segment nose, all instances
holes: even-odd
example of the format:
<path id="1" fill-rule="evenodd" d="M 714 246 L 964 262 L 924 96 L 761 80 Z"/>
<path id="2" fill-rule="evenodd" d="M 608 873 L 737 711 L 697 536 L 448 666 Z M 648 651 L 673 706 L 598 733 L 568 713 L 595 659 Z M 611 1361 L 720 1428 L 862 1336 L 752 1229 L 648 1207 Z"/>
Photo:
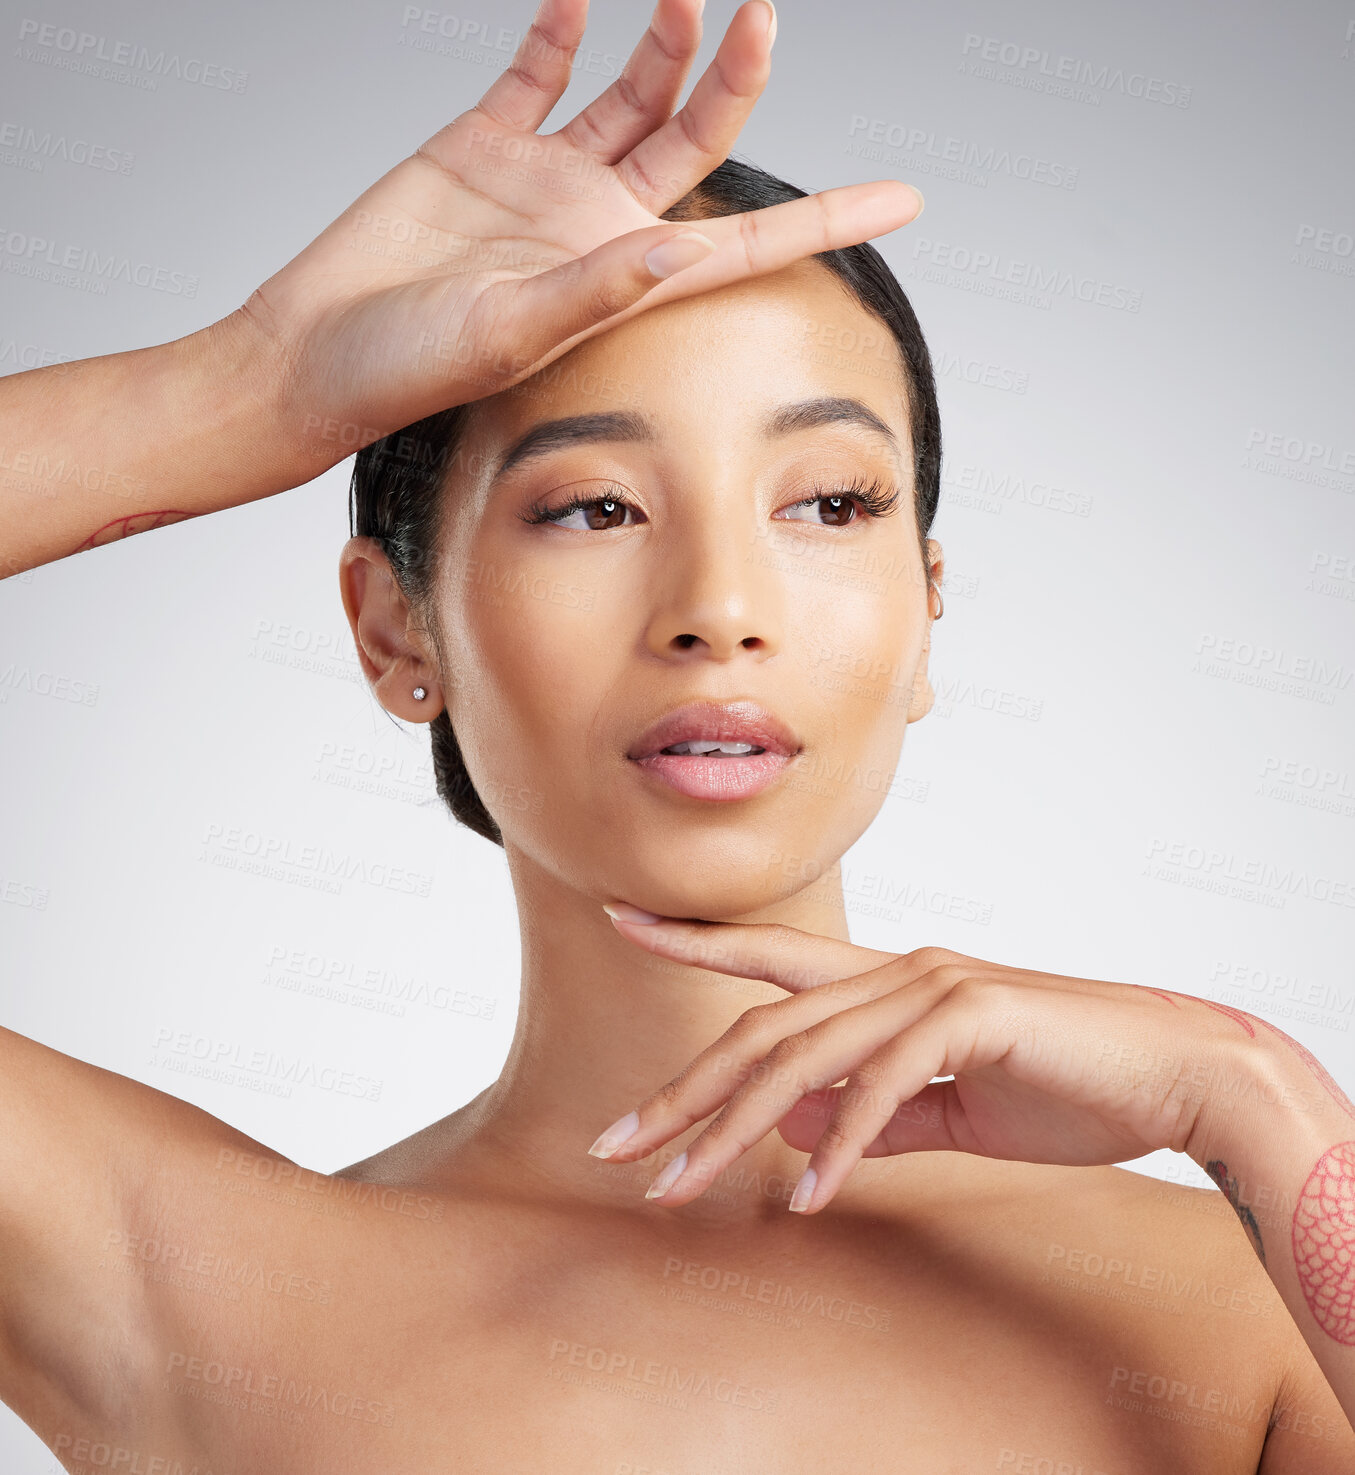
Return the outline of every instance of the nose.
<path id="1" fill-rule="evenodd" d="M 685 527 L 663 551 L 663 566 L 655 572 L 651 615 L 644 635 L 649 651 L 663 659 L 684 658 L 728 662 L 745 655 L 760 662 L 779 652 L 782 640 L 782 602 L 780 590 L 759 561 L 759 542 L 751 525 L 729 516 L 701 519 L 702 527 Z"/>

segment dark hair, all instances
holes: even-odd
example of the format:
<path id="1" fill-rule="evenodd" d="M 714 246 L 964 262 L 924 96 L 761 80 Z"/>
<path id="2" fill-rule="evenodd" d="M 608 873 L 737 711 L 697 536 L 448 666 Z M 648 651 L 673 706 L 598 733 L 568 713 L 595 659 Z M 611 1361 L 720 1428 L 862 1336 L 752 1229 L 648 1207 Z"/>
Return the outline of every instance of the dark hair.
<path id="1" fill-rule="evenodd" d="M 354 536 L 370 536 L 380 544 L 413 611 L 424 617 L 428 635 L 441 659 L 436 621 L 429 617 L 441 525 L 442 489 L 448 464 L 454 460 L 471 401 L 434 414 L 363 448 L 356 456 L 350 490 L 350 529 Z M 890 330 L 902 358 L 909 395 L 909 422 L 914 451 L 916 525 L 925 567 L 925 542 L 936 513 L 940 486 L 941 430 L 931 357 L 908 297 L 877 250 L 867 242 L 819 253 L 813 256 L 837 276 L 858 302 Z M 754 210 L 806 196 L 804 191 L 752 165 L 729 157 L 660 217 L 668 221 L 690 221 Z M 446 707 L 430 724 L 431 752 L 437 791 L 457 820 L 500 846 L 502 834 L 471 782 Z"/>

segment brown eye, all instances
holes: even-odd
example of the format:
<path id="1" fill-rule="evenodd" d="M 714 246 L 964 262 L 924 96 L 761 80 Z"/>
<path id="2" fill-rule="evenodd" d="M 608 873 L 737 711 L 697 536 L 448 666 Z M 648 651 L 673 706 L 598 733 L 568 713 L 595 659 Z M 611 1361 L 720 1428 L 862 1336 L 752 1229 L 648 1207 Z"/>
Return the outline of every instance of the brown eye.
<path id="1" fill-rule="evenodd" d="M 524 520 L 533 523 L 550 523 L 578 531 L 606 531 L 625 526 L 625 512 L 635 510 L 631 504 L 623 500 L 606 497 L 585 498 L 580 496 L 570 496 L 562 505 L 552 508 L 537 504 L 524 513 Z"/>
<path id="2" fill-rule="evenodd" d="M 603 498 L 593 501 L 578 509 L 583 513 L 589 530 L 596 531 L 608 530 L 624 524 L 626 504 L 616 500 Z"/>
<path id="3" fill-rule="evenodd" d="M 827 494 L 808 498 L 803 502 L 795 504 L 788 511 L 794 512 L 801 508 L 809 508 L 812 512 L 825 506 L 828 510 L 827 518 L 817 519 L 812 515 L 807 517 L 792 517 L 791 520 L 804 521 L 819 521 L 822 526 L 844 526 L 857 519 L 855 512 L 855 499 L 846 495 L 834 494 Z"/>

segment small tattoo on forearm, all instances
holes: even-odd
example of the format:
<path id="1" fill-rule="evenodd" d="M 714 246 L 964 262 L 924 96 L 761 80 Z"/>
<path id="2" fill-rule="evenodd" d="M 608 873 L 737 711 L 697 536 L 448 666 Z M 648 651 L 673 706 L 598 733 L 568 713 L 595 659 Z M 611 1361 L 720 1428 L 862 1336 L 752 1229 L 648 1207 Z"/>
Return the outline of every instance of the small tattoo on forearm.
<path id="1" fill-rule="evenodd" d="M 76 548 L 75 552 L 84 551 L 114 541 L 120 540 L 137 533 L 198 515 L 185 510 L 167 509 L 158 511 L 133 514 L 113 520 L 98 529 Z"/>
<path id="2" fill-rule="evenodd" d="M 1259 1226 L 1252 1209 L 1247 1205 L 1241 1202 L 1237 1180 L 1229 1174 L 1226 1163 L 1218 1159 L 1206 1161 L 1205 1170 L 1216 1183 L 1232 1206 L 1250 1237 L 1254 1249 L 1264 1267 L 1266 1258 Z"/>

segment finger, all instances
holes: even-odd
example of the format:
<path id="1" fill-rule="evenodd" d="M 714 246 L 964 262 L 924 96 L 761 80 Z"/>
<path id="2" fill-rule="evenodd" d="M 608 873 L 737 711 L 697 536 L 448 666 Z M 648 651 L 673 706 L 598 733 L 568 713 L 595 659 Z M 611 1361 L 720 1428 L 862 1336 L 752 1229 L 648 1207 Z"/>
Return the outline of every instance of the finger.
<path id="1" fill-rule="evenodd" d="M 679 1205 L 697 1196 L 751 1146 L 766 1136 L 806 1093 L 823 1089 L 839 1080 L 901 1031 L 907 1032 L 921 1016 L 934 1012 L 935 992 L 901 992 L 838 1012 L 778 1041 L 745 1075 L 717 1116 L 687 1146 L 680 1169 L 670 1166 L 657 1179 L 663 1193 L 649 1192 L 668 1205 Z M 640 1131 L 628 1142 L 666 1140 L 661 1126 L 656 1133 L 649 1124 L 669 1114 L 688 1125 L 708 1113 L 693 1109 L 693 1102 L 708 1101 L 711 1090 L 728 1093 L 727 1070 L 721 1078 L 718 1056 L 709 1051 L 694 1064 L 692 1083 L 681 1076 L 671 1092 L 661 1092 L 639 1107 Z"/>
<path id="2" fill-rule="evenodd" d="M 854 979 L 832 982 L 794 998 L 748 1008 L 719 1039 L 697 1056 L 679 1075 L 644 1100 L 628 1117 L 635 1117 L 628 1136 L 612 1146 L 605 1132 L 589 1150 L 593 1155 L 627 1163 L 645 1156 L 728 1102 L 749 1080 L 764 1080 L 774 1071 L 771 1054 L 805 1038 L 814 1027 L 830 1017 L 858 1008 L 864 980 L 875 978 L 880 998 L 889 990 L 887 969 Z M 936 988 L 914 991 L 913 1002 L 899 1001 L 887 1018 L 865 1020 L 857 1058 L 931 1006 L 938 992 Z"/>
<path id="3" fill-rule="evenodd" d="M 613 916 L 613 922 L 622 935 L 655 954 L 728 975 L 763 980 L 795 993 L 871 971 L 898 960 L 900 955 L 862 947 L 847 941 L 825 937 L 781 924 L 725 923 L 667 917 L 648 925 Z M 864 997 L 874 997 L 870 986 Z"/>
<path id="4" fill-rule="evenodd" d="M 775 24 L 774 10 L 763 0 L 750 0 L 737 11 L 710 64 L 698 80 L 684 107 L 661 127 L 636 141 L 630 152 L 616 158 L 618 174 L 642 206 L 659 215 L 727 157 L 770 75 L 770 53 Z"/>
<path id="5" fill-rule="evenodd" d="M 617 80 L 559 131 L 568 142 L 612 166 L 670 117 L 700 44 L 702 0 L 659 0 L 648 28 Z"/>
<path id="6" fill-rule="evenodd" d="M 533 276 L 497 282 L 482 294 L 476 309 L 490 318 L 495 341 L 512 343 L 518 379 L 535 372 L 585 339 L 623 323 L 648 308 L 776 270 L 812 253 L 854 244 L 893 229 L 913 218 L 922 203 L 919 195 L 900 181 L 885 180 L 840 187 L 743 214 L 700 219 L 679 234 L 696 234 L 717 244 L 702 260 L 656 277 L 642 262 L 643 252 L 667 237 L 658 226 L 617 236 L 584 256 Z M 505 387 L 500 376 L 489 376 L 478 393 L 488 395 Z"/>
<path id="7" fill-rule="evenodd" d="M 692 263 L 709 255 L 714 246 L 702 230 L 665 224 L 623 234 L 603 243 L 587 254 L 523 279 L 503 279 L 484 291 L 475 309 L 489 320 L 492 337 L 513 347 L 513 370 L 521 379 L 560 355 L 564 343 L 613 320 L 671 275 L 691 269 Z"/>
<path id="8" fill-rule="evenodd" d="M 689 225 L 717 243 L 717 249 L 702 262 L 661 283 L 638 304 L 619 313 L 605 325 L 616 326 L 652 306 L 709 291 L 777 270 L 811 254 L 858 243 L 893 230 L 914 219 L 921 207 L 921 195 L 899 180 L 882 180 L 834 188 L 752 211 L 697 219 Z M 561 352 L 574 345 L 567 342 Z"/>
<path id="9" fill-rule="evenodd" d="M 932 1150 L 971 1151 L 974 1145 L 966 1134 L 963 1143 L 956 1138 L 953 1122 L 963 1122 L 963 1112 L 953 1080 L 931 1082 L 907 1102 L 902 1102 L 877 1135 L 862 1149 L 861 1157 L 893 1156 L 908 1152 Z M 777 1130 L 787 1145 L 807 1154 L 813 1153 L 835 1113 L 846 1088 L 845 1084 L 806 1094 L 777 1124 Z"/>
<path id="10" fill-rule="evenodd" d="M 893 1125 L 899 1114 L 939 1076 L 975 1069 L 1000 1057 L 1013 1043 L 1005 1028 L 981 1030 L 970 999 L 952 991 L 912 1027 L 902 1031 L 853 1069 L 791 1199 L 790 1208 L 798 1213 L 816 1212 L 827 1205 L 870 1145 L 883 1139 L 889 1151 L 907 1150 L 907 1124 Z M 975 1150 L 977 1144 L 971 1138 L 966 1150 Z"/>
<path id="11" fill-rule="evenodd" d="M 756 210 L 699 220 L 699 228 L 717 243 L 717 250 L 700 268 L 666 295 L 685 296 L 778 270 L 806 256 L 863 242 L 898 228 L 914 219 L 921 209 L 921 195 L 902 181 L 888 179 L 836 187 Z"/>
<path id="12" fill-rule="evenodd" d="M 507 69 L 490 85 L 475 109 L 503 127 L 532 133 L 538 129 L 569 85 L 572 58 L 584 33 L 589 0 L 542 0 L 532 22 Z"/>

